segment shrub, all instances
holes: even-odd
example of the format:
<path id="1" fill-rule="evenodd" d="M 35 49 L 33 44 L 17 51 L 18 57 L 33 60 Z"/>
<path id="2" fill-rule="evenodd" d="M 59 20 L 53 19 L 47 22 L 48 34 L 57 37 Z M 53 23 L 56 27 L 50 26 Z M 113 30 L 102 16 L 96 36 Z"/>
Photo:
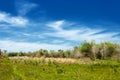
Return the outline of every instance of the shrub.
<path id="1" fill-rule="evenodd" d="M 101 43 L 101 53 L 102 59 L 107 59 L 111 58 L 114 54 L 116 50 L 115 51 L 116 45 L 116 44 L 108 42 L 103 42 L 105 43 Z"/>
<path id="2" fill-rule="evenodd" d="M 9 52 L 8 55 L 9 57 L 18 56 L 20 54 L 17 52 Z"/>
<path id="3" fill-rule="evenodd" d="M 88 42 L 86 41 L 82 43 L 80 48 L 81 54 L 82 52 L 84 56 L 87 57 L 91 57 L 92 55 L 92 47 L 94 44 L 93 40 L 92 42 Z"/>

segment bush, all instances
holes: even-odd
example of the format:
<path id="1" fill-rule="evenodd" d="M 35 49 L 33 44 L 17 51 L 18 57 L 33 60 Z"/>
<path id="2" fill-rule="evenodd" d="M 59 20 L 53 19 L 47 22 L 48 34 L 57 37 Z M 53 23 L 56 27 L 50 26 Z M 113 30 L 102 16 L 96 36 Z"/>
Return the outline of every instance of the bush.
<path id="1" fill-rule="evenodd" d="M 18 56 L 20 54 L 17 52 L 9 52 L 8 55 L 10 57 Z"/>
<path id="2" fill-rule="evenodd" d="M 86 41 L 82 43 L 80 48 L 81 54 L 82 52 L 84 56 L 87 57 L 91 57 L 92 55 L 92 47 L 95 43 L 92 41 L 93 42 L 88 42 Z"/>

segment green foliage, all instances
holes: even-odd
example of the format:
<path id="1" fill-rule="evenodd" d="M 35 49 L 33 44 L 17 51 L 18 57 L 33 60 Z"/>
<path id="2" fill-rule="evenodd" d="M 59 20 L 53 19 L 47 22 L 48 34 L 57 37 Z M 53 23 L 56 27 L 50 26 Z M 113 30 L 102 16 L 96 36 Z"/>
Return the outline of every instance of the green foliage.
<path id="1" fill-rule="evenodd" d="M 111 59 L 115 54 L 116 56 L 116 50 L 119 54 L 120 52 L 120 51 L 117 51 L 117 46 L 119 46 L 114 43 L 109 42 L 105 42 L 98 44 L 97 45 L 94 41 L 90 42 L 85 42 L 87 41 L 84 42 L 81 44 L 80 49 L 81 53 L 83 53 L 83 55 L 89 57 L 94 60 L 94 59 L 98 58 L 96 59 Z"/>
<path id="2" fill-rule="evenodd" d="M 12 52 L 8 53 L 8 56 L 13 57 L 14 56 L 18 56 L 20 54 L 17 52 Z"/>
<path id="3" fill-rule="evenodd" d="M 65 52 L 65 56 L 66 58 L 70 58 L 71 57 L 71 53 L 73 53 L 69 50 L 66 50 Z"/>
<path id="4" fill-rule="evenodd" d="M 112 57 L 113 53 L 114 54 L 116 46 L 117 45 L 109 42 L 105 42 L 104 44 L 103 42 L 105 49 L 106 47 L 106 54 L 108 57 Z"/>
<path id="5" fill-rule="evenodd" d="M 85 42 L 81 44 L 80 50 L 83 54 L 85 52 L 86 53 L 90 53 L 91 51 L 91 47 L 92 47 L 91 43 L 87 42 Z"/>
<path id="6" fill-rule="evenodd" d="M 92 41 L 93 42 L 88 42 L 86 41 L 82 43 L 80 47 L 81 54 L 82 52 L 84 56 L 87 57 L 91 57 L 92 53 L 92 46 L 96 44 Z"/>
<path id="7" fill-rule="evenodd" d="M 42 56 L 47 57 L 62 58 L 81 58 L 88 57 L 93 60 L 98 59 L 109 59 L 120 60 L 120 45 L 118 44 L 117 44 L 110 42 L 105 42 L 97 44 L 93 41 L 89 42 L 85 41 L 79 46 L 76 46 L 72 49 L 74 50 L 63 50 L 61 49 L 57 51 L 52 50 L 48 51 L 43 49 L 37 50 L 39 51 L 30 52 L 24 53 L 26 52 L 9 52 L 7 53 L 9 57 L 17 56 L 21 56 L 36 57 L 44 57 Z M 7 51 L 4 51 L 0 50 L 0 58 L 1 57 L 2 57 L 1 55 L 6 54 Z"/>
<path id="8" fill-rule="evenodd" d="M 17 54 L 20 56 L 26 56 L 26 53 L 25 52 L 21 52 Z"/>

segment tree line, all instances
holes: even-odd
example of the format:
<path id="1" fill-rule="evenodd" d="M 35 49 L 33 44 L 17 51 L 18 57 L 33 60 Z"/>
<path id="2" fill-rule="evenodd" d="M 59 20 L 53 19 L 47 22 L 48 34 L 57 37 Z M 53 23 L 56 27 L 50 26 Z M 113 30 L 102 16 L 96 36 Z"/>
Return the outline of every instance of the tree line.
<path id="1" fill-rule="evenodd" d="M 110 42 L 103 42 L 98 44 L 93 41 L 89 42 L 85 41 L 79 46 L 75 46 L 72 50 L 63 50 L 61 49 L 57 51 L 53 50 L 47 51 L 49 50 L 41 49 L 37 51 L 31 52 L 8 52 L 5 50 L 0 50 L 0 58 L 2 58 L 4 56 L 12 57 L 15 56 L 21 56 L 36 57 L 46 57 L 61 58 L 90 58 L 91 60 L 100 59 L 109 59 L 120 60 L 120 44 L 118 44 Z"/>

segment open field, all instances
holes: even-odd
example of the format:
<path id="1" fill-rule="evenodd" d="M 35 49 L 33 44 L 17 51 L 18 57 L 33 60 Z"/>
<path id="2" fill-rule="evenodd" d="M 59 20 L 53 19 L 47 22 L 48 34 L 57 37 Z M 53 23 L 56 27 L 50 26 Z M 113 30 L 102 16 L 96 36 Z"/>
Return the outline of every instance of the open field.
<path id="1" fill-rule="evenodd" d="M 120 61 L 102 60 L 98 60 L 91 62 L 93 61 L 85 60 L 72 59 L 54 58 L 31 58 L 25 57 L 27 58 L 19 57 L 13 57 L 15 58 L 5 59 L 1 59 L 0 62 L 0 80 L 120 80 Z M 82 63 L 85 62 L 87 63 Z M 90 62 L 87 62 L 88 61 Z"/>

